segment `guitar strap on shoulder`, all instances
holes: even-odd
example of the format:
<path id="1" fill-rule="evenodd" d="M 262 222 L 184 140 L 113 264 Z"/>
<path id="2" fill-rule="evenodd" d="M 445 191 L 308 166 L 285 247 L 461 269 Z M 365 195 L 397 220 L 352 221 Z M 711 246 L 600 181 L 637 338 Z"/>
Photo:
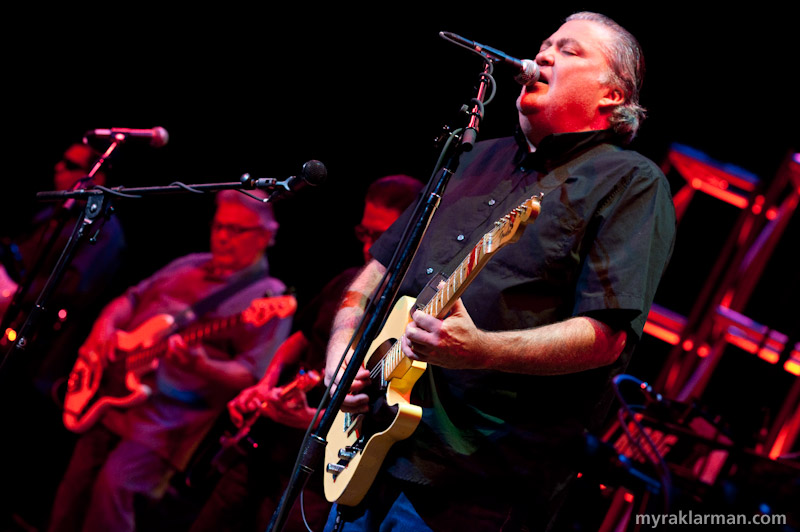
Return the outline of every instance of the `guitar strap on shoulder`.
<path id="1" fill-rule="evenodd" d="M 266 273 L 266 269 L 261 262 L 257 263 L 236 275 L 236 279 L 232 282 L 228 283 L 204 298 L 196 302 L 177 316 L 175 322 L 179 329 L 198 319 L 217 307 L 220 303 L 263 277 Z"/>

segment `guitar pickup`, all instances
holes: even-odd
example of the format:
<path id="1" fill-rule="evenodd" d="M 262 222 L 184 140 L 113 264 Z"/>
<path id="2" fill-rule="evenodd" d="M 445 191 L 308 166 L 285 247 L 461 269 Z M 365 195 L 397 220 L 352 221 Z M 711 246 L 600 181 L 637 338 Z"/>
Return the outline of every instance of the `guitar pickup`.
<path id="1" fill-rule="evenodd" d="M 346 413 L 345 434 L 352 435 L 355 431 L 355 438 L 359 439 L 361 434 L 360 431 L 363 421 L 364 416 L 361 414 L 356 414 L 352 416 Z"/>
<path id="2" fill-rule="evenodd" d="M 67 388 L 69 392 L 73 393 L 81 389 L 84 378 L 84 370 L 75 370 L 71 372 L 68 381 Z"/>

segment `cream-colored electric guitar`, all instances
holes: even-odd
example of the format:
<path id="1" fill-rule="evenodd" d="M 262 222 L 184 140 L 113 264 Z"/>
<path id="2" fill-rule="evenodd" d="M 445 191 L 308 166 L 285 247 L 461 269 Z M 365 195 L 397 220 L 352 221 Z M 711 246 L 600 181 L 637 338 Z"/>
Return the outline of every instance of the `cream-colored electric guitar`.
<path id="1" fill-rule="evenodd" d="M 409 402 L 411 390 L 426 369 L 426 363 L 409 359 L 401 352 L 399 340 L 410 320 L 410 313 L 415 307 L 416 299 L 403 296 L 395 305 L 381 331 L 371 344 L 364 366 L 371 371 L 372 383 L 370 412 L 363 414 L 351 414 L 339 411 L 328 434 L 325 456 L 324 487 L 326 499 L 349 507 L 358 504 L 367 492 L 390 447 L 396 442 L 412 436 L 422 416 L 422 408 Z M 481 269 L 500 248 L 519 239 L 526 224 L 531 223 L 539 215 L 541 196 L 536 196 L 529 199 L 494 224 L 434 295 L 421 311 L 442 319 Z"/>

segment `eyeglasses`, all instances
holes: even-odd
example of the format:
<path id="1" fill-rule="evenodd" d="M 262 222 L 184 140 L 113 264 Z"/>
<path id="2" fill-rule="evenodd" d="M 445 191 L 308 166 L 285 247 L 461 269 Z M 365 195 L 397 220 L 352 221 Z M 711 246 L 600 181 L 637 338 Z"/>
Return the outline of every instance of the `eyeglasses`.
<path id="1" fill-rule="evenodd" d="M 376 230 L 367 228 L 363 224 L 359 224 L 359 225 L 355 227 L 355 235 L 358 240 L 362 242 L 375 242 L 383 233 L 383 231 Z"/>
<path id="2" fill-rule="evenodd" d="M 241 226 L 233 224 L 226 224 L 218 222 L 213 222 L 211 226 L 212 231 L 217 232 L 225 230 L 229 235 L 235 236 L 239 236 L 250 231 L 254 231 L 263 229 L 259 226 Z"/>

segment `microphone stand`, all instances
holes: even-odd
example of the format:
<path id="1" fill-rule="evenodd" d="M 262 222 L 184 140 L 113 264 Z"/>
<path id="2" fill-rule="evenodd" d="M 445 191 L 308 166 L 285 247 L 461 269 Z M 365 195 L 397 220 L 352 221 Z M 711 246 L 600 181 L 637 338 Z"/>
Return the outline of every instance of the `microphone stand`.
<path id="1" fill-rule="evenodd" d="M 69 239 L 40 294 L 33 308 L 18 332 L 16 342 L 0 361 L 0 377 L 15 353 L 24 351 L 30 346 L 30 337 L 37 330 L 38 324 L 46 310 L 51 296 L 64 275 L 79 246 L 85 239 L 92 226 L 111 215 L 111 197 L 140 198 L 146 195 L 186 192 L 202 193 L 234 189 L 262 202 L 291 193 L 293 185 L 299 182 L 295 175 L 282 181 L 272 178 L 254 178 L 247 174 L 243 174 L 238 182 L 209 183 L 188 185 L 178 182 L 165 186 L 135 187 L 120 187 L 108 188 L 100 186 L 63 191 L 37 192 L 37 199 L 48 201 L 64 200 L 65 208 L 71 208 L 76 200 L 86 199 L 86 204 L 81 217 L 77 222 Z M 114 141 L 91 171 L 93 177 L 106 159 L 123 139 Z M 244 189 L 260 189 L 272 192 L 269 199 L 264 199 L 249 193 Z"/>
<path id="2" fill-rule="evenodd" d="M 367 354 L 367 350 L 378 333 L 397 297 L 401 283 L 415 255 L 426 230 L 438 206 L 450 178 L 456 171 L 461 153 L 472 150 L 482 117 L 487 89 L 494 83 L 491 73 L 493 69 L 492 59 L 484 55 L 484 70 L 481 76 L 476 98 L 472 98 L 473 108 L 467 113 L 470 117 L 467 129 L 453 131 L 451 138 L 461 132 L 461 138 L 454 144 L 447 143 L 432 176 L 425 193 L 408 224 L 382 283 L 378 287 L 372 298 L 373 308 L 365 310 L 365 321 L 358 329 L 355 336 L 360 336 L 350 361 L 344 371 L 336 390 L 330 397 L 330 403 L 315 430 L 309 427 L 299 453 L 290 480 L 272 517 L 267 530 L 271 532 L 283 530 L 289 511 L 318 464 L 324 462 L 324 451 L 327 443 L 324 438 L 331 426 L 355 377 Z"/>

